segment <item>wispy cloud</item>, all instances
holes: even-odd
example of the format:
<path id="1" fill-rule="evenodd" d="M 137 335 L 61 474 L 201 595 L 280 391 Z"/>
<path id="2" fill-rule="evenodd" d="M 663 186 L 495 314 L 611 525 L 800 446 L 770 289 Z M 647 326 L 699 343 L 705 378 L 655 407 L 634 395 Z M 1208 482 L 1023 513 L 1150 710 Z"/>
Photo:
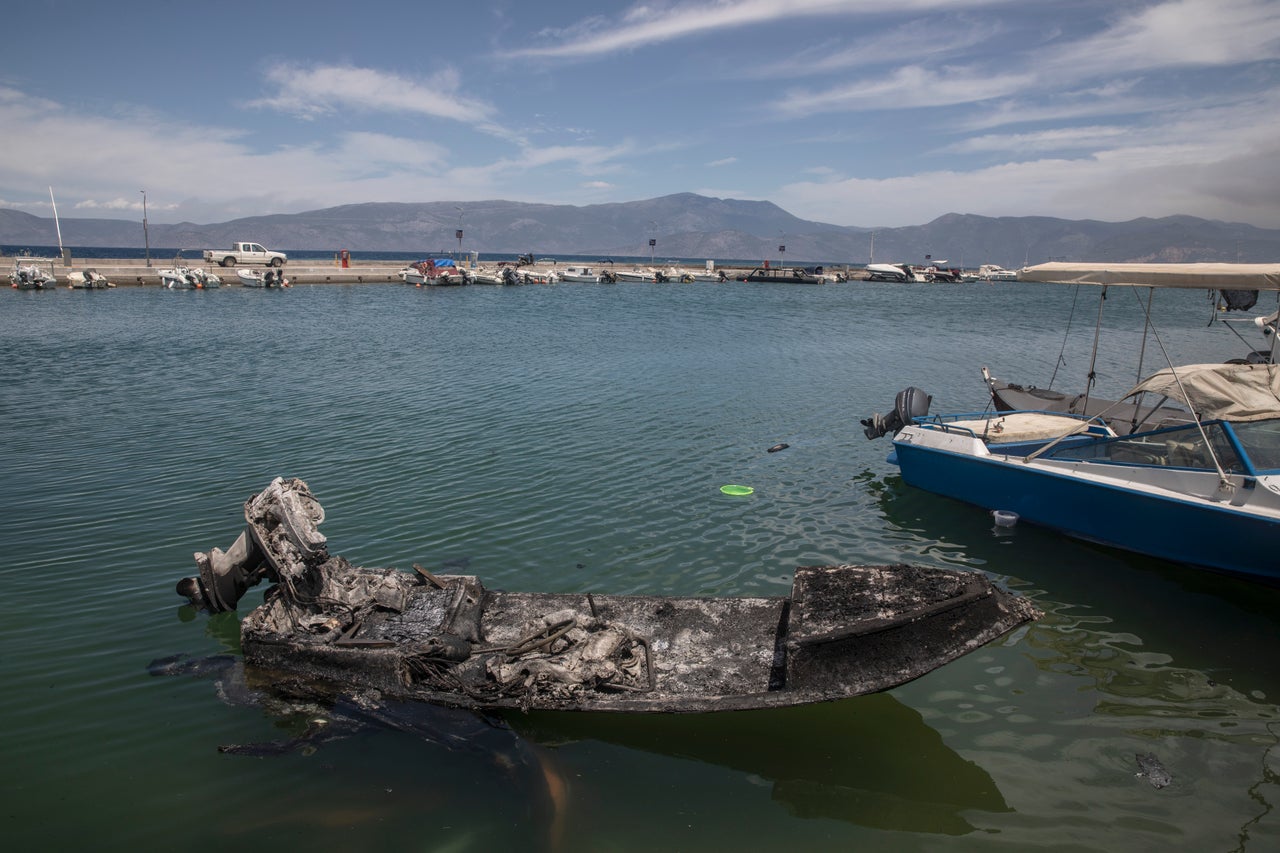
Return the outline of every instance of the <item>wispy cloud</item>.
<path id="1" fill-rule="evenodd" d="M 951 168 L 884 178 L 841 177 L 798 182 L 783 187 L 772 199 L 787 209 L 803 209 L 820 221 L 889 225 L 915 224 L 952 211 L 996 216 L 1009 214 L 1112 219 L 1167 215 L 1196 210 L 1196 215 L 1227 220 L 1270 223 L 1275 221 L 1274 187 L 1280 182 L 1280 144 L 1270 126 L 1257 122 L 1257 115 L 1280 111 L 1279 93 L 1247 103 L 1182 112 L 1153 113 L 1142 126 L 1095 126 L 984 138 L 965 144 L 974 150 L 1019 155 L 1006 161 L 970 170 Z M 927 198 L 934 209 L 923 211 L 919 200 Z M 1071 157 L 1057 154 L 1075 149 Z"/>
<path id="2" fill-rule="evenodd" d="M 730 165 L 737 162 L 738 158 L 733 156 L 719 159 L 706 163 L 707 167 L 715 168 Z"/>
<path id="3" fill-rule="evenodd" d="M 143 211 L 144 206 L 141 194 L 137 199 L 118 197 L 100 200 L 91 198 L 78 201 L 71 207 L 75 210 L 93 212 Z M 174 202 L 149 202 L 146 206 L 147 210 L 152 213 L 176 210 L 179 206 Z"/>
<path id="4" fill-rule="evenodd" d="M 1132 138 L 1133 132 L 1132 127 L 1112 126 L 1091 126 L 1087 127 L 1058 128 L 1029 133 L 988 134 L 969 138 L 953 145 L 946 146 L 942 151 L 960 153 L 991 152 L 1016 152 L 1021 155 L 1047 151 L 1060 151 L 1073 148 L 1090 150 Z"/>
<path id="5" fill-rule="evenodd" d="M 1280 59 L 1280 5 L 1272 0 L 1172 0 L 1119 16 L 1110 27 L 1099 34 L 1047 52 L 1043 58 L 1051 74 L 1074 68 L 1074 74 L 1104 75 L 1162 68 L 1201 66 L 1227 66 Z"/>
<path id="6" fill-rule="evenodd" d="M 632 7 L 619 19 L 613 20 L 597 15 L 564 27 L 544 31 L 543 36 L 556 39 L 554 44 L 517 50 L 513 55 L 569 58 L 593 56 L 753 25 L 823 16 L 853 17 L 887 12 L 904 12 L 984 6 L 1010 2 L 1006 0 L 865 0 L 855 3 L 844 0 L 721 0 L 721 2 L 679 3 L 668 6 L 641 4 Z"/>
<path id="7" fill-rule="evenodd" d="M 1172 0 L 1118 15 L 1095 34 L 1038 45 L 1034 51 L 1003 50 L 1001 72 L 977 65 L 925 66 L 912 54 L 912 65 L 862 77 L 821 89 L 795 89 L 775 101 L 775 107 L 795 116 L 874 109 L 907 109 L 1005 100 L 1006 106 L 1024 100 L 1007 118 L 1025 122 L 1032 111 L 1048 116 L 1116 114 L 1126 94 L 1139 86 L 1139 75 L 1165 69 L 1208 66 L 1231 67 L 1280 59 L 1280 5 L 1270 0 Z M 825 61 L 831 70 L 861 66 L 856 56 L 841 52 Z M 1128 108 L 1142 111 L 1145 95 L 1131 99 Z M 985 117 L 990 124 L 998 114 L 998 107 Z M 876 42 L 882 55 L 886 42 L 880 37 Z M 796 70 L 792 65 L 780 65 L 777 71 Z"/>
<path id="8" fill-rule="evenodd" d="M 536 189 L 520 192 L 533 174 L 559 170 L 595 179 L 621 168 L 619 164 L 636 149 L 627 141 L 608 146 L 514 146 L 514 155 L 462 165 L 451 152 L 432 142 L 416 138 L 366 131 L 339 133 L 334 137 L 260 150 L 250 145 L 250 135 L 161 115 L 136 112 L 124 118 L 68 110 L 56 102 L 28 97 L 15 89 L 0 89 L 0 126 L 23 126 L 25 131 L 6 142 L 6 156 L 0 159 L 0 186 L 34 186 L 27 200 L 9 201 L 8 207 L 48 211 L 47 185 L 54 184 L 60 207 L 106 213 L 139 210 L 142 202 L 120 191 L 121 175 L 149 191 L 148 208 L 152 214 L 171 211 L 196 221 L 209 214 L 220 218 L 257 212 L 308 209 L 374 200 L 413 201 L 428 199 L 521 198 L 535 192 L 539 201 L 562 201 Z M 567 202 L 580 192 L 576 183 L 563 181 Z"/>
<path id="9" fill-rule="evenodd" d="M 927 107 L 969 103 L 1008 96 L 1024 89 L 1034 79 L 1026 74 L 991 75 L 964 69 L 930 69 L 917 66 L 908 66 L 897 69 L 887 76 L 843 84 L 820 91 L 793 90 L 777 101 L 773 107 L 791 115 L 803 116 L 826 112 Z"/>
<path id="10" fill-rule="evenodd" d="M 900 63 L 907 59 L 919 65 L 940 61 L 983 45 L 1007 55 L 1008 45 L 1000 42 L 1003 25 L 989 19 L 971 20 L 937 17 L 915 20 L 876 34 L 826 40 L 780 58 L 766 56 L 741 71 L 740 76 L 746 79 L 776 79 L 821 76 L 850 69 L 881 66 L 885 63 Z"/>
<path id="11" fill-rule="evenodd" d="M 427 78 L 415 79 L 375 69 L 336 65 L 318 65 L 309 67 L 281 64 L 268 69 L 266 80 L 278 90 L 274 95 L 252 101 L 250 107 L 278 110 L 304 118 L 312 118 L 345 110 L 410 114 L 449 119 L 471 125 L 483 125 L 493 121 L 496 109 L 482 100 L 465 97 L 460 93 L 461 77 L 456 69 L 446 68 Z"/>

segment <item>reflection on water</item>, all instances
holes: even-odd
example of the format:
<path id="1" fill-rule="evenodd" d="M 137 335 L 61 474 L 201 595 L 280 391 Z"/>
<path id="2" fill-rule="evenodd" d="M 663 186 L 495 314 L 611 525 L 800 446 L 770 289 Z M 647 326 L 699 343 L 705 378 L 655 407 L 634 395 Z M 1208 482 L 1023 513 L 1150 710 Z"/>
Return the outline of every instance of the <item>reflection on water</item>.
<path id="1" fill-rule="evenodd" d="M 875 829 L 958 835 L 974 830 L 965 815 L 971 811 L 998 812 L 1009 810 L 993 779 L 977 765 L 956 755 L 914 710 L 883 694 L 809 707 L 695 716 L 584 715 L 537 713 L 508 719 L 514 729 L 544 745 L 555 745 L 562 761 L 570 761 L 581 741 L 588 741 L 721 766 L 742 774 L 753 784 L 769 789 L 772 801 L 798 817 L 840 820 Z M 591 811 L 626 809 L 630 797 L 623 795 L 617 803 L 600 794 L 592 798 Z"/>
<path id="2" fill-rule="evenodd" d="M 985 512 L 911 488 L 892 475 L 871 485 L 886 518 L 908 550 L 959 553 L 969 565 L 1004 564 L 1010 585 L 1034 597 L 1046 616 L 1022 629 L 1014 659 L 995 653 L 1008 639 L 928 679 L 933 689 L 911 684 L 898 695 L 917 695 L 926 708 L 924 717 L 951 744 L 969 743 L 962 751 L 1001 778 L 1014 812 L 1023 812 L 1028 792 L 1034 791 L 1035 810 L 1072 823 L 1066 836 L 1081 844 L 1104 829 L 1111 832 L 1114 849 L 1141 849 L 1149 838 L 1166 836 L 1195 849 L 1211 849 L 1232 837 L 1225 849 L 1269 849 L 1277 838 L 1273 812 L 1280 799 L 1277 770 L 1280 736 L 1280 665 L 1270 653 L 1280 611 L 1280 591 L 1192 569 L 1132 557 L 1025 526 L 1012 535 L 993 527 Z M 1174 777 L 1170 786 L 1157 793 L 1138 777 L 1137 755 L 1153 753 Z M 1079 785 L 1107 793 L 1080 816 Z M 984 825 L 1032 842 L 1023 828 L 998 821 Z M 1223 821 L 1221 835 L 1205 825 L 1207 810 Z"/>

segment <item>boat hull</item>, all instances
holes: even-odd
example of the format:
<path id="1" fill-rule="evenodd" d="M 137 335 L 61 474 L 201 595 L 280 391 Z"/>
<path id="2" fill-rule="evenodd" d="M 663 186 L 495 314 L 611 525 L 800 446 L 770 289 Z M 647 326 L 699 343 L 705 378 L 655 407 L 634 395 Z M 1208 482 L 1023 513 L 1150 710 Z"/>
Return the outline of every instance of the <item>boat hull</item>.
<path id="1" fill-rule="evenodd" d="M 420 701 L 471 709 L 568 710 L 637 713 L 699 712 L 779 707 L 832 700 L 890 689 L 920 676 L 999 637 L 1040 614 L 1029 600 L 1000 589 L 982 574 L 904 565 L 800 567 L 795 572 L 790 597 L 720 598 L 490 591 L 474 576 L 436 576 L 415 565 L 415 573 L 357 567 L 327 552 L 327 540 L 316 530 L 325 513 L 302 481 L 280 478 L 245 503 L 246 528 L 229 550 L 195 554 L 200 575 L 181 580 L 177 592 L 213 612 L 233 610 L 247 588 L 266 578 L 275 584 L 240 624 L 246 670 L 281 693 L 306 699 L 356 695 Z"/>
<path id="2" fill-rule="evenodd" d="M 277 599 L 244 617 L 241 642 L 247 665 L 265 675 L 279 690 L 302 694 L 325 682 L 329 691 L 376 690 L 381 696 L 476 709 L 530 709 L 638 713 L 690 713 L 790 706 L 879 692 L 904 684 L 1001 636 L 1033 615 L 1029 602 L 997 589 L 979 575 L 908 566 L 801 567 L 790 598 L 703 598 L 487 592 L 473 576 L 439 576 L 443 589 L 424 584 L 409 587 L 403 611 L 370 614 L 350 641 L 277 629 L 309 616 Z M 431 643 L 444 633 L 464 637 L 469 656 L 458 662 L 445 661 Z M 577 650 L 619 642 L 632 648 L 603 662 L 579 659 Z M 565 627 L 570 633 L 526 658 L 513 652 Z M 351 572 L 378 575 L 377 571 L 342 567 L 350 583 Z M 609 675 L 596 682 L 597 665 Z"/>
<path id="3" fill-rule="evenodd" d="M 893 444 L 896 460 L 906 484 L 988 509 L 1016 512 L 1020 519 L 1082 539 L 1175 562 L 1280 582 L 1280 519 L 1248 513 L 1230 503 L 1126 485 L 1123 472 L 1110 465 L 1107 478 L 1090 476 L 1088 463 L 1057 469 L 1016 456 L 981 455 L 944 449 L 916 442 L 921 434 L 911 429 L 902 431 Z M 1213 494 L 1217 474 L 1181 472 L 1180 476 L 1205 479 L 1202 493 Z M 1244 478 L 1234 477 L 1241 491 L 1266 485 L 1249 486 Z"/>

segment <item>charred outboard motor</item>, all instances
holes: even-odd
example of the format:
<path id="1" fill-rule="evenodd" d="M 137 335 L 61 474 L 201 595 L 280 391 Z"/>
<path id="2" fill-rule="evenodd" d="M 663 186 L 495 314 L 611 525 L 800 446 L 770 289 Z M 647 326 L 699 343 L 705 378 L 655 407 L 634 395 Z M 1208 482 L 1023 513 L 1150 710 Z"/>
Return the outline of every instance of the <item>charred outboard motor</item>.
<path id="1" fill-rule="evenodd" d="M 297 587 L 303 584 L 312 567 L 328 559 L 326 539 L 317 528 L 324 518 L 323 509 L 311 493 L 306 483 L 296 478 L 278 477 L 263 491 L 245 502 L 246 528 L 227 552 L 217 548 L 194 554 L 199 574 L 179 581 L 176 591 L 197 607 L 216 613 L 233 610 L 246 591 L 264 579 Z"/>
<path id="2" fill-rule="evenodd" d="M 898 392 L 895 398 L 894 411 L 886 416 L 876 413 L 869 418 L 860 420 L 868 439 L 875 439 L 889 433 L 894 434 L 917 418 L 928 414 L 931 397 L 918 387 L 912 386 Z"/>

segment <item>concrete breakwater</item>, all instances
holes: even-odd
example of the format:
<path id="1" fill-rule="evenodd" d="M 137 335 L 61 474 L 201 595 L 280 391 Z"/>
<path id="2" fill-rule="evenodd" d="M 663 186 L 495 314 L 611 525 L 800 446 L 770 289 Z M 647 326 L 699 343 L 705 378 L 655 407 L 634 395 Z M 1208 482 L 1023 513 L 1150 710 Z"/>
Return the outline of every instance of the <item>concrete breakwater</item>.
<path id="1" fill-rule="evenodd" d="M 184 258 L 177 261 L 152 259 L 151 267 L 137 259 L 86 259 L 72 258 L 69 264 L 58 258 L 47 258 L 0 256 L 0 271 L 6 275 L 14 270 L 15 264 L 34 265 L 54 278 L 61 287 L 69 284 L 68 275 L 75 271 L 95 270 L 115 286 L 161 286 L 160 270 L 177 266 L 198 267 L 217 274 L 225 285 L 237 285 L 236 267 L 224 267 L 206 264 L 201 258 Z M 292 285 L 400 283 L 399 271 L 415 262 L 409 259 L 401 262 L 384 261 L 352 260 L 344 267 L 317 259 L 306 259 L 288 262 L 283 269 L 286 277 Z M 561 269 L 563 265 L 536 264 L 521 268 L 521 272 L 543 275 Z M 718 266 L 730 281 L 751 272 L 752 267 Z M 862 271 L 846 267 L 841 270 L 850 281 L 864 278 Z M 607 264 L 591 264 L 592 269 L 599 272 L 615 269 Z M 492 270 L 498 265 L 481 263 L 478 268 Z M 268 269 L 260 265 L 244 266 L 258 270 Z"/>
<path id="2" fill-rule="evenodd" d="M 13 270 L 16 262 L 34 265 L 55 278 L 59 285 L 67 285 L 69 273 L 92 269 L 105 276 L 110 283 L 119 286 L 161 286 L 159 270 L 173 268 L 176 264 L 171 260 L 160 261 L 153 259 L 150 267 L 138 259 L 73 259 L 68 266 L 61 259 L 0 257 L 0 268 L 6 275 Z M 316 261 L 288 263 L 284 268 L 285 275 L 292 284 L 344 284 L 400 282 L 399 271 L 412 262 L 397 263 L 382 261 L 353 261 L 345 268 Z M 201 267 L 220 276 L 224 285 L 237 283 L 235 267 L 226 268 L 207 264 L 200 258 L 180 259 L 179 264 L 188 267 Z M 260 271 L 267 268 L 260 265 L 249 267 Z"/>

